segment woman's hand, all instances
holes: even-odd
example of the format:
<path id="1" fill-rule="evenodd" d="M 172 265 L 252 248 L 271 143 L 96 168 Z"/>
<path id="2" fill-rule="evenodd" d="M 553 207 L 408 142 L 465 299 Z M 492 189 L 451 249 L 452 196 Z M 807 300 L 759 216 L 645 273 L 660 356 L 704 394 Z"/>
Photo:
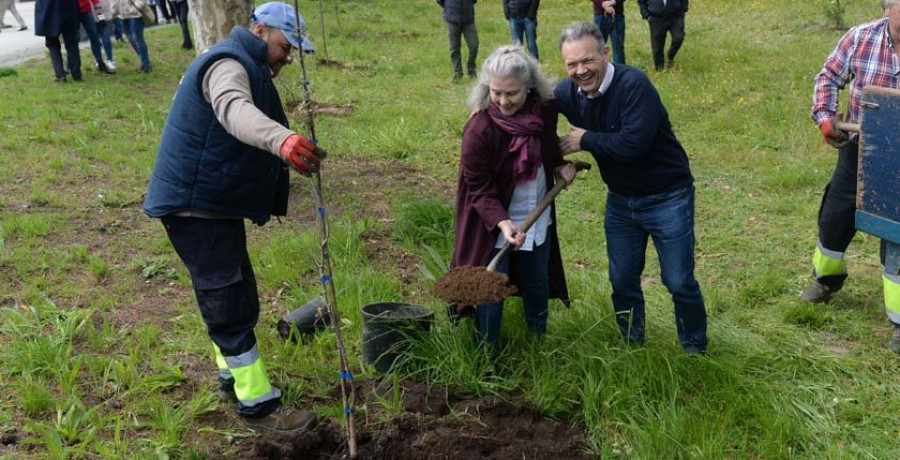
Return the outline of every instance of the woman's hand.
<path id="1" fill-rule="evenodd" d="M 555 173 L 555 177 L 559 180 L 565 180 L 567 184 L 571 184 L 574 180 L 576 176 L 577 172 L 575 165 L 571 163 L 567 163 L 556 168 Z"/>
<path id="2" fill-rule="evenodd" d="M 508 219 L 497 223 L 506 241 L 516 249 L 517 249 L 523 245 L 525 240 L 525 233 L 519 233 L 517 227 L 511 220 Z"/>

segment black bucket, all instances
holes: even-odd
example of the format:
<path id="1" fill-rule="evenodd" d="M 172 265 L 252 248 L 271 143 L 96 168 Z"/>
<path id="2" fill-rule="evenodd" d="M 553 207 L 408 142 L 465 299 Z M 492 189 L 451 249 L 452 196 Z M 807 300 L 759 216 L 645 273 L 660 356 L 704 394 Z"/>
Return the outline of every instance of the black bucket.
<path id="1" fill-rule="evenodd" d="M 362 308 L 363 332 L 363 350 L 365 361 L 374 366 L 377 371 L 381 373 L 388 372 L 396 359 L 408 348 L 409 342 L 425 332 L 429 331 L 435 313 L 420 306 L 394 302 L 385 302 L 367 305 Z"/>

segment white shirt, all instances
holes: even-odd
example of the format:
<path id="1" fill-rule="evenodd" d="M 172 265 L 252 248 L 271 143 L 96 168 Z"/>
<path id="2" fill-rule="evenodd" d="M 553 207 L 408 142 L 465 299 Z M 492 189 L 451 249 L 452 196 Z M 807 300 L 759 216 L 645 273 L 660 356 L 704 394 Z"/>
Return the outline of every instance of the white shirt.
<path id="1" fill-rule="evenodd" d="M 508 212 L 510 218 L 516 226 L 521 225 L 530 213 L 544 197 L 547 191 L 547 184 L 543 165 L 537 169 L 536 179 L 517 185 L 514 189 Z M 531 251 L 535 245 L 540 246 L 545 242 L 548 228 L 552 223 L 550 212 L 552 208 L 548 206 L 526 233 L 525 243 L 518 250 Z M 501 248 L 507 243 L 501 231 L 494 248 Z"/>
<path id="2" fill-rule="evenodd" d="M 597 92 L 592 95 L 586 95 L 587 99 L 592 99 L 600 96 L 604 94 L 606 90 L 610 87 L 614 75 L 615 69 L 614 65 L 610 61 L 607 64 L 607 70 L 605 74 L 604 78 Z M 580 87 L 578 91 L 583 94 L 584 94 Z"/>

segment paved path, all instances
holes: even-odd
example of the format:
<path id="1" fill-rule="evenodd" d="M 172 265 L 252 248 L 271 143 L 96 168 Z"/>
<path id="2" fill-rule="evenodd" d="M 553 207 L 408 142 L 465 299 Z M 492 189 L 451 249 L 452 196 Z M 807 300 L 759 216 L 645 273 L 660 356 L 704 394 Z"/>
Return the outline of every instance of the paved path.
<path id="1" fill-rule="evenodd" d="M 16 3 L 16 8 L 28 26 L 28 30 L 18 32 L 19 25 L 11 13 L 7 13 L 3 19 L 4 23 L 14 27 L 5 29 L 0 32 L 0 67 L 14 66 L 32 58 L 42 58 L 46 57 L 43 37 L 34 36 L 34 2 L 26 2 L 24 3 Z"/>

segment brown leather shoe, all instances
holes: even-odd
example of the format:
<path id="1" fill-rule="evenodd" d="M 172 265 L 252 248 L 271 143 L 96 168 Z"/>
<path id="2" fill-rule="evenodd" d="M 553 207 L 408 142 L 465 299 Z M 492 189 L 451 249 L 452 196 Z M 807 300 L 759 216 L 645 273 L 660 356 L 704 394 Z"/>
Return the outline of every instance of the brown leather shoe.
<path id="1" fill-rule="evenodd" d="M 675 65 L 674 59 L 670 58 L 666 60 L 665 67 L 667 69 L 673 69 Z"/>
<path id="2" fill-rule="evenodd" d="M 268 431 L 286 433 L 298 433 L 306 431 L 315 426 L 316 422 L 316 415 L 310 411 L 296 410 L 286 406 L 281 406 L 270 414 L 260 418 L 244 418 L 244 424 L 249 428 L 258 431 Z"/>

